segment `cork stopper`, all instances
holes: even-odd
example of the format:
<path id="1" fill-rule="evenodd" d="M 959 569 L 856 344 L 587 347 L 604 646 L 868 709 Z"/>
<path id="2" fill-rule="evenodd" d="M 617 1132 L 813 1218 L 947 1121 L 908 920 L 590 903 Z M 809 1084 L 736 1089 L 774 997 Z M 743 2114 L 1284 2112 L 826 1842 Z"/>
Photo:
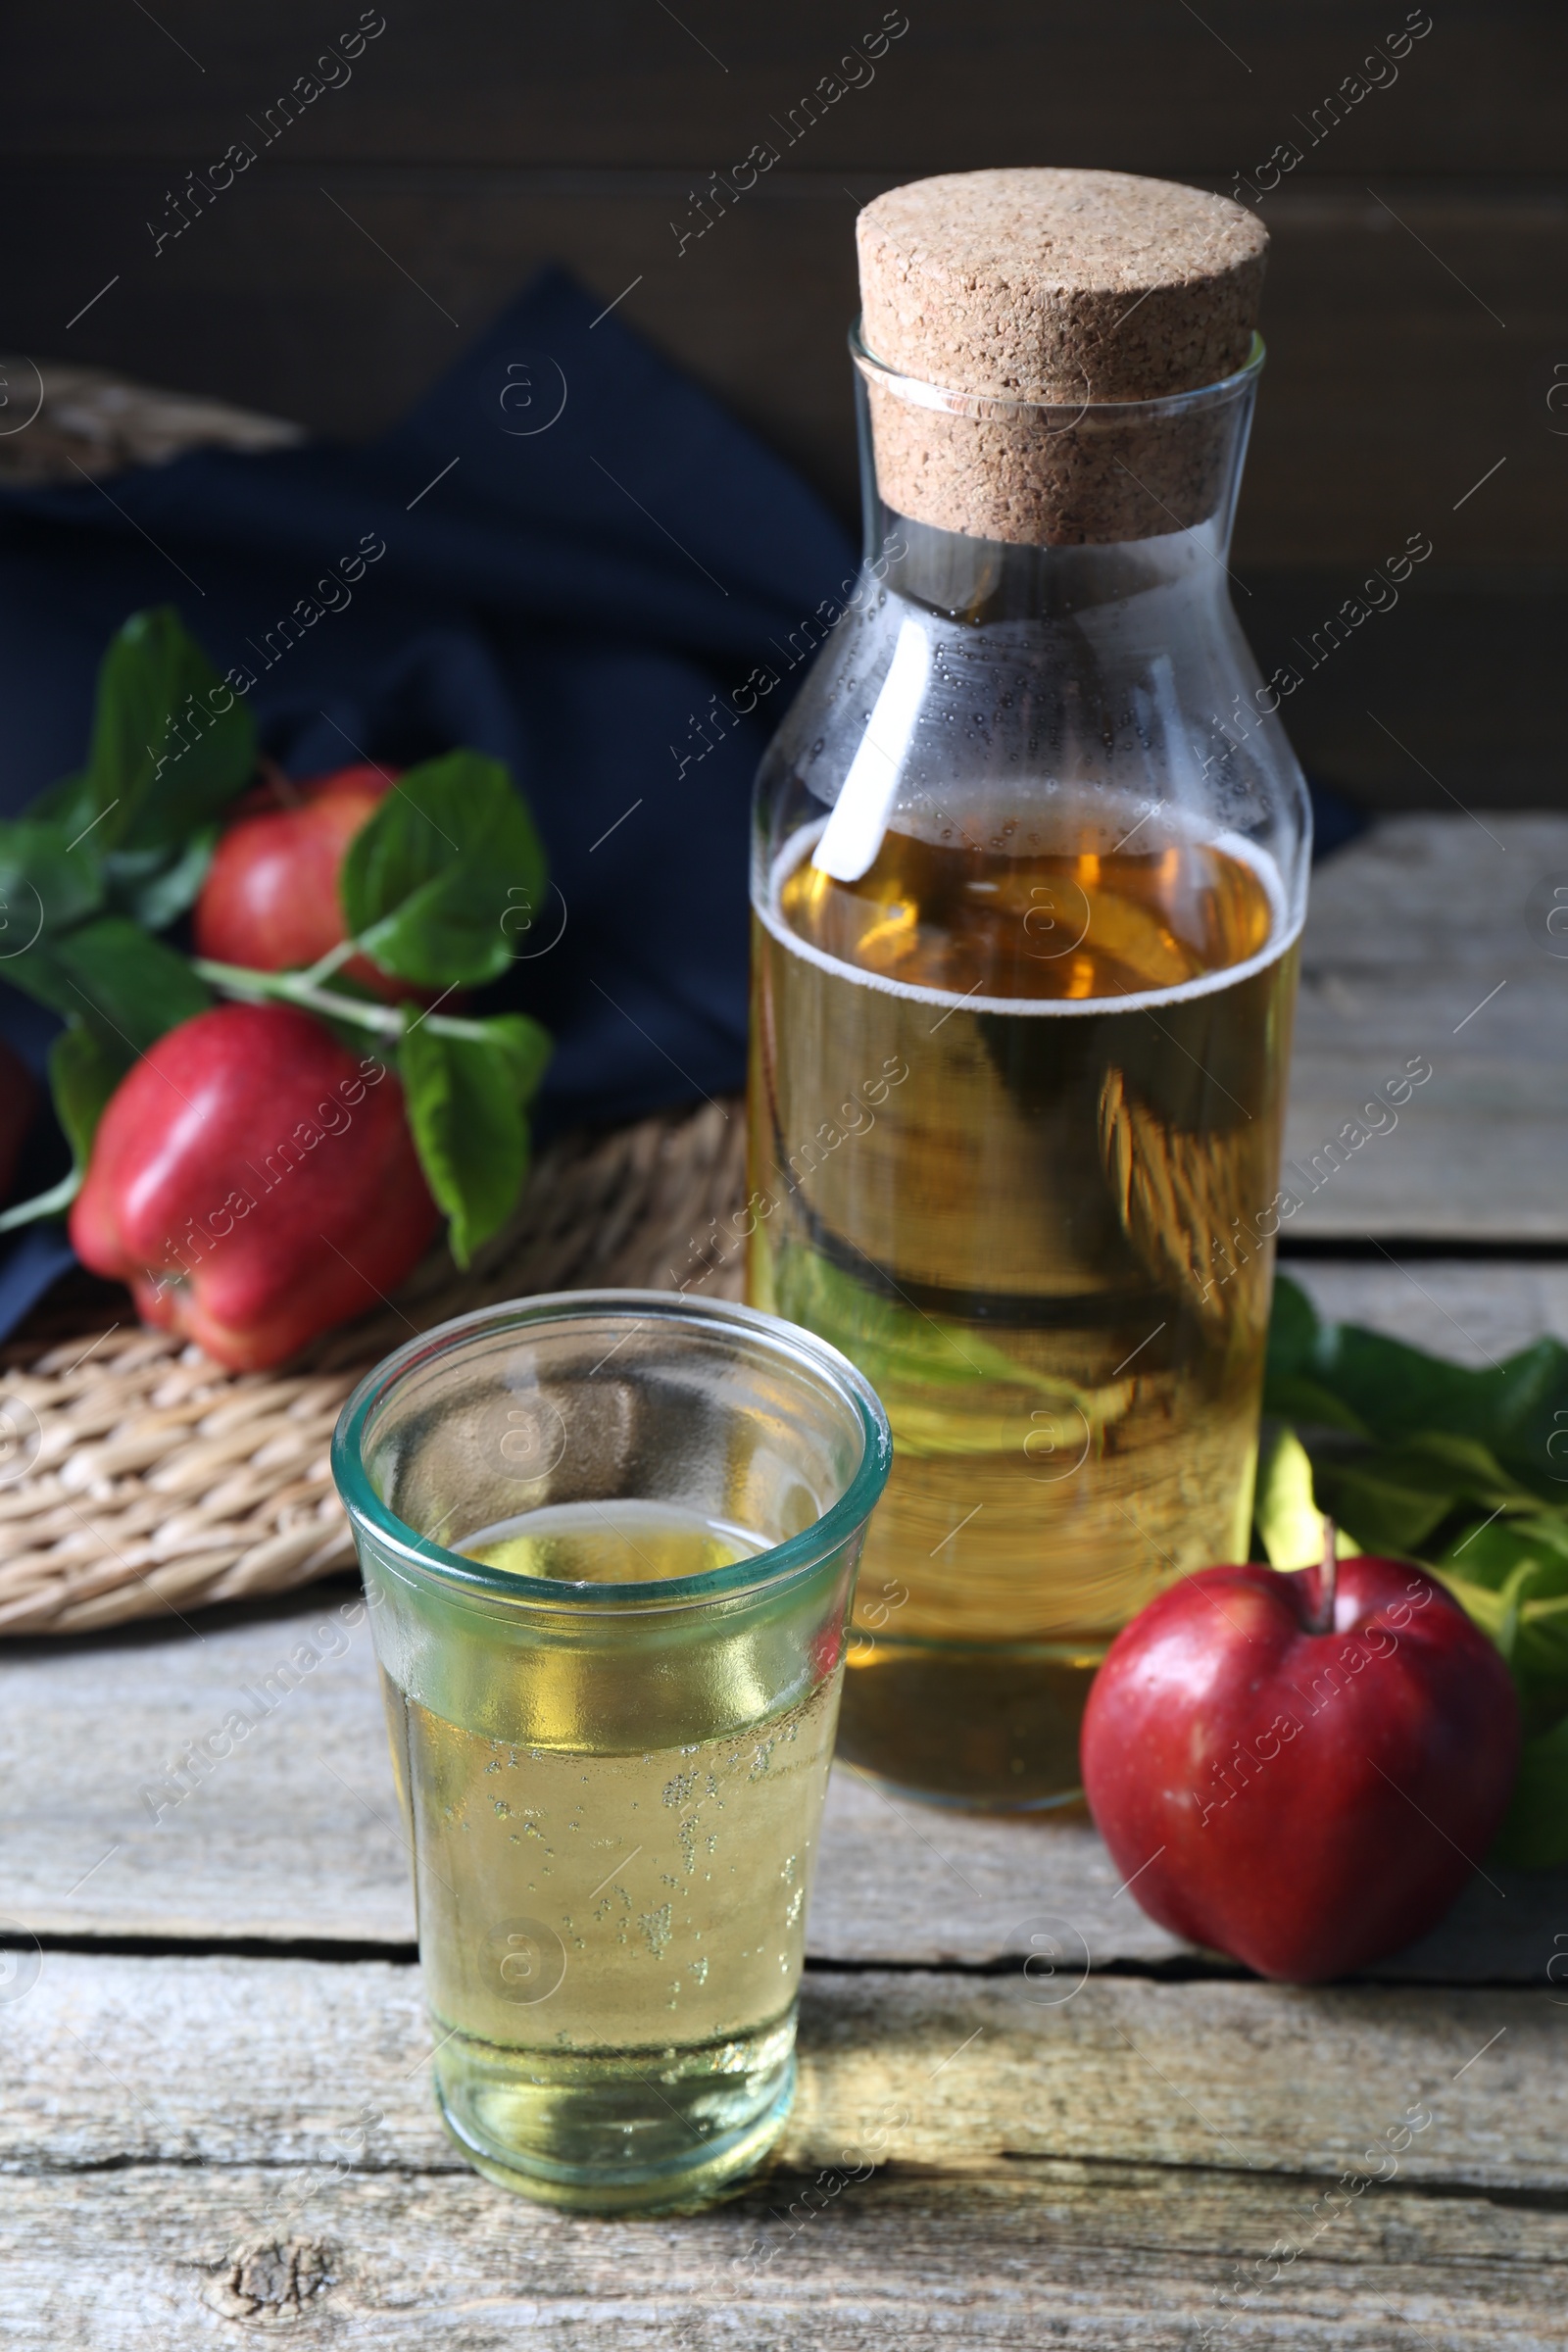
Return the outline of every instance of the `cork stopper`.
<path id="1" fill-rule="evenodd" d="M 970 536 L 1046 544 L 1126 539 L 1186 527 L 1211 511 L 1221 488 L 1223 430 L 1196 416 L 1107 418 L 1105 405 L 1158 401 L 1219 383 L 1246 367 L 1255 329 L 1267 238 L 1256 217 L 1233 201 L 1175 183 L 1100 171 L 1011 169 L 943 175 L 891 190 L 863 209 L 858 222 L 864 348 L 879 489 L 897 513 Z M 897 388 L 901 377 L 958 396 L 951 405 L 911 399 Z"/>

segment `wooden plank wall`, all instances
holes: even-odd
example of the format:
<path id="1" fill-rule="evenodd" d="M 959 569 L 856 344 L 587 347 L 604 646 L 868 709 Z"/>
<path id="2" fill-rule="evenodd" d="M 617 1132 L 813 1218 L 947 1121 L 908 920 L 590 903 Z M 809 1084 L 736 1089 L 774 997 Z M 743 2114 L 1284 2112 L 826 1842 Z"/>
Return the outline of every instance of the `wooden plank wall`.
<path id="1" fill-rule="evenodd" d="M 1180 0 L 908 0 L 907 9 L 804 0 L 789 8 L 615 0 L 564 9 L 529 0 L 393 0 L 362 13 L 374 33 L 286 128 L 270 108 L 326 52 L 359 45 L 357 0 L 169 0 L 155 13 L 88 0 L 69 11 L 26 10 L 12 28 L 0 115 L 0 193 L 11 232 L 0 344 L 100 364 L 356 436 L 396 416 L 545 260 L 564 260 L 624 315 L 730 402 L 848 512 L 854 495 L 853 415 L 842 336 L 855 305 L 852 224 L 857 204 L 901 179 L 1007 160 L 1126 168 L 1258 193 L 1274 242 L 1264 322 L 1272 353 L 1237 535 L 1245 618 L 1266 667 L 1288 658 L 1381 561 L 1423 532 L 1435 551 L 1396 610 L 1371 618 L 1294 698 L 1293 732 L 1317 773 L 1383 807 L 1568 805 L 1552 662 L 1568 602 L 1568 228 L 1562 126 L 1568 22 L 1554 0 L 1440 0 L 1433 14 L 1390 0 L 1209 0 L 1200 14 Z M 766 138 L 782 160 L 700 237 L 694 194 Z M 842 96 L 790 139 L 792 109 L 885 23 L 901 30 Z M 175 237 L 177 192 L 242 138 L 258 160 Z M 1300 156 L 1265 194 L 1277 149 Z M 1398 56 L 1407 20 L 1431 27 Z"/>

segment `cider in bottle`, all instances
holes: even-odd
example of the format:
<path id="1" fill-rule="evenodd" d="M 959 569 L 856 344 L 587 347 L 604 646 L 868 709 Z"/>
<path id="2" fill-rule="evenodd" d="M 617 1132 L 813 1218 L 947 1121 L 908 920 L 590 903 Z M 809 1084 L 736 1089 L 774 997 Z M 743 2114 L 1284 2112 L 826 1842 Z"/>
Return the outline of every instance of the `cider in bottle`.
<path id="1" fill-rule="evenodd" d="M 863 321 L 852 345 L 860 405 L 867 552 L 858 588 L 763 762 L 756 800 L 749 1296 L 843 1348 L 879 1390 L 894 1431 L 895 1466 L 863 1555 L 839 1735 L 839 1754 L 906 1790 L 967 1806 L 1049 1807 L 1078 1793 L 1077 1730 L 1092 1674 L 1114 1634 L 1167 1579 L 1247 1552 L 1269 1293 L 1282 1119 L 1310 830 L 1304 784 L 1229 604 L 1229 526 L 1262 354 L 1253 326 L 1265 237 L 1254 218 L 1223 198 L 1118 173 L 1016 171 L 949 175 L 879 197 L 859 218 Z"/>

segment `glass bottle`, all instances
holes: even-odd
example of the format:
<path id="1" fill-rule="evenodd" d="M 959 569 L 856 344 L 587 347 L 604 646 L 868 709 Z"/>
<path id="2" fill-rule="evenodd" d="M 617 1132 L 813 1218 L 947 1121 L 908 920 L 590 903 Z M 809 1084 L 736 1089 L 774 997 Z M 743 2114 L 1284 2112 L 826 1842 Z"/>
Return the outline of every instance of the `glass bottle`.
<path id="1" fill-rule="evenodd" d="M 762 763 L 755 803 L 749 1297 L 836 1344 L 871 1379 L 890 1414 L 896 1462 L 862 1560 L 838 1752 L 892 1784 L 955 1804 L 1049 1807 L 1078 1793 L 1078 1726 L 1093 1672 L 1115 1632 L 1173 1575 L 1247 1556 L 1292 1015 L 1311 834 L 1305 784 L 1229 601 L 1228 539 L 1263 347 L 1227 380 L 1162 399 L 1064 406 L 961 393 L 883 368 L 855 336 L 866 537 L 860 578 Z M 911 518 L 883 493 L 909 473 L 875 453 L 911 449 L 922 435 L 949 435 L 953 479 L 987 473 L 996 495 L 953 528 Z M 1055 526 L 1033 529 L 1010 487 L 1026 475 L 1048 485 Z"/>

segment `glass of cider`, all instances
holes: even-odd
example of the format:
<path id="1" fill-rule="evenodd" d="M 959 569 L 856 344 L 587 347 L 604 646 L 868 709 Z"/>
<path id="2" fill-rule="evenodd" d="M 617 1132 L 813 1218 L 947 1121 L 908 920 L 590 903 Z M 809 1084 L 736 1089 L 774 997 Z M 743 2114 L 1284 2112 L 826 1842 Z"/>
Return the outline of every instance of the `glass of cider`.
<path id="1" fill-rule="evenodd" d="M 342 1412 L 332 1455 L 368 1588 L 414 1883 L 438 2101 L 450 2132 L 480 2174 L 541 2201 L 589 2211 L 682 2211 L 706 2202 L 752 2170 L 780 2132 L 794 2088 L 796 2010 L 810 1876 L 839 1710 L 847 1619 L 863 1534 L 892 1459 L 888 1424 L 870 1384 L 829 1345 L 763 1312 L 667 1294 L 579 1292 L 492 1306 L 416 1338 L 368 1375 Z"/>

